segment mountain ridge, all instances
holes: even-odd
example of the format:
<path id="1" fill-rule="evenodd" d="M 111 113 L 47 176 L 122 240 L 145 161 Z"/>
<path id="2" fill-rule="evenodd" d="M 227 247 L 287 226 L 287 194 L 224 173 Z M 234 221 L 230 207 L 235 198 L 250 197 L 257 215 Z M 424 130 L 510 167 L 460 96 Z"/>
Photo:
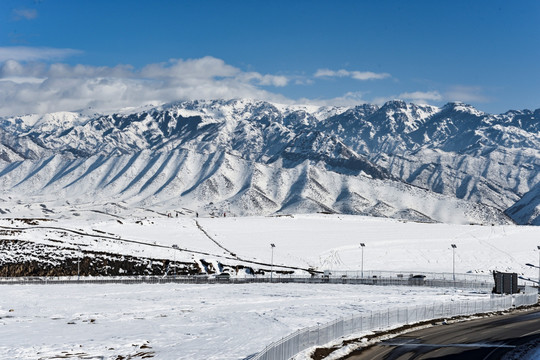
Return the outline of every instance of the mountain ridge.
<path id="1" fill-rule="evenodd" d="M 66 112 L 34 116 L 1 118 L 0 126 L 0 182 L 6 195 L 13 193 L 34 176 L 48 177 L 48 184 L 53 184 L 75 172 L 73 166 L 93 158 L 86 171 L 62 186 L 70 187 L 85 181 L 104 166 L 119 179 L 130 171 L 139 175 L 131 178 L 115 196 L 120 196 L 148 175 L 153 173 L 139 189 L 144 193 L 157 179 L 168 178 L 160 184 L 161 190 L 186 199 L 198 191 L 212 194 L 206 199 L 201 195 L 189 204 L 201 210 L 211 203 L 219 203 L 223 211 L 229 206 L 227 202 L 256 201 L 269 204 L 252 214 L 270 214 L 284 210 L 296 203 L 298 211 L 308 210 L 370 214 L 366 207 L 355 210 L 347 202 L 362 204 L 361 198 L 368 198 L 372 207 L 380 194 L 367 197 L 358 190 L 357 179 L 384 181 L 396 190 L 402 183 L 485 209 L 486 213 L 500 212 L 497 222 L 509 215 L 516 223 L 535 224 L 538 218 L 537 207 L 522 205 L 519 211 L 507 211 L 540 182 L 540 138 L 538 134 L 540 110 L 513 110 L 497 115 L 486 114 L 464 103 L 450 103 L 440 108 L 428 105 L 407 104 L 401 101 L 390 101 L 381 106 L 367 104 L 351 107 L 288 106 L 260 101 L 242 99 L 175 102 L 137 112 L 93 116 Z M 273 173 L 282 171 L 298 179 L 285 190 L 288 195 L 284 198 L 268 186 L 249 184 L 229 174 L 238 171 L 245 177 L 255 176 L 258 165 Z M 190 191 L 185 188 L 179 193 L 168 188 L 184 175 L 183 171 L 192 171 Z M 164 160 L 154 170 L 155 160 L 150 159 L 140 168 L 129 168 L 147 151 Z M 204 166 L 183 163 L 177 156 L 184 151 L 199 156 Z M 424 214 L 417 203 L 401 209 L 394 200 L 397 210 L 390 213 Z M 213 177 L 205 166 L 217 173 L 227 166 L 227 181 Z M 316 182 L 305 170 L 310 165 L 325 180 Z M 25 192 L 38 196 L 47 186 L 39 188 L 26 187 Z M 93 183 L 84 187 L 93 193 L 99 198 L 99 186 Z M 337 183 L 356 182 L 352 188 L 346 186 L 336 195 Z M 113 184 L 103 173 L 97 184 Z M 325 196 L 325 181 L 335 182 Z M 430 213 L 425 219 L 444 221 Z M 241 159 L 250 165 L 239 165 L 233 158 Z M 237 214 L 251 215 L 247 208 Z M 312 194 L 305 188 L 319 189 Z M 143 200 L 152 205 L 151 196 Z M 374 208 L 372 215 L 377 215 L 379 210 Z"/>

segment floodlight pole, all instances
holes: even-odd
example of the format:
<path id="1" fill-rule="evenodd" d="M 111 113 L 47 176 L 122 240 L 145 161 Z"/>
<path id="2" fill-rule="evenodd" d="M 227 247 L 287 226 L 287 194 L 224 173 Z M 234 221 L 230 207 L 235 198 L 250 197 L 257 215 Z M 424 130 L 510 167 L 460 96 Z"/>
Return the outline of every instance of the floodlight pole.
<path id="1" fill-rule="evenodd" d="M 78 282 L 80 279 L 80 256 L 81 250 L 80 246 L 77 246 L 78 250 L 78 257 L 77 266 L 78 274 L 77 272 L 78 276 Z"/>
<path id="2" fill-rule="evenodd" d="M 455 249 L 457 248 L 456 244 L 451 244 L 451 245 L 453 252 L 453 281 L 455 286 L 455 280 L 456 282 L 455 275 Z"/>
<path id="3" fill-rule="evenodd" d="M 365 243 L 360 243 L 361 251 L 362 252 L 361 257 L 361 278 L 364 278 L 364 251 Z"/>
<path id="4" fill-rule="evenodd" d="M 174 250 L 173 258 L 174 260 L 173 259 L 174 269 L 174 280 L 176 280 L 176 251 L 178 248 L 179 247 L 175 244 L 173 244 L 172 247 Z"/>
<path id="5" fill-rule="evenodd" d="M 270 244 L 271 246 L 271 273 L 270 282 L 274 281 L 273 280 L 273 253 L 275 246 L 276 245 L 272 243 Z"/>

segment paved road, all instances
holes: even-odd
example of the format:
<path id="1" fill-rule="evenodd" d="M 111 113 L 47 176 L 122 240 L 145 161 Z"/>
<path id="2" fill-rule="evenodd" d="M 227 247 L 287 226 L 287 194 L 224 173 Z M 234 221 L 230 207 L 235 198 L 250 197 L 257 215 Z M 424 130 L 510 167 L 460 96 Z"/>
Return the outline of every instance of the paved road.
<path id="1" fill-rule="evenodd" d="M 385 341 L 365 350 L 353 353 L 343 359 L 352 360 L 374 360 L 437 359 L 484 360 L 499 359 L 506 353 L 513 350 L 518 346 L 540 338 L 540 310 L 536 309 L 532 311 L 469 321 L 447 325 L 441 325 L 408 333 L 404 335 Z"/>

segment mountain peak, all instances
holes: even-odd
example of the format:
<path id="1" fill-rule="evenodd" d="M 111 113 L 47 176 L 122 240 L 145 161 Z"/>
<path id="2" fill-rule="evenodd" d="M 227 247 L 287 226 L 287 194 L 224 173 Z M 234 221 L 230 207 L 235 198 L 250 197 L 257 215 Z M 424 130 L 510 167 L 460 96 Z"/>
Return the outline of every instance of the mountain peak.
<path id="1" fill-rule="evenodd" d="M 175 207 L 191 201 L 197 206 L 211 206 L 205 202 L 221 203 L 224 209 L 236 200 L 241 214 L 264 214 L 278 211 L 293 199 L 300 198 L 318 202 L 322 208 L 340 211 L 338 198 L 342 188 L 373 200 L 371 204 L 359 202 L 353 213 L 381 214 L 371 207 L 387 195 L 407 193 L 416 200 L 415 189 L 406 187 L 406 183 L 446 196 L 474 202 L 475 206 L 488 206 L 481 211 L 486 214 L 507 209 L 537 182 L 540 141 L 538 125 L 539 112 L 489 116 L 464 103 L 452 102 L 441 108 L 392 100 L 381 106 L 366 104 L 350 107 L 332 107 L 312 105 L 289 105 L 249 99 L 181 101 L 149 108 L 140 108 L 138 113 L 119 112 L 98 117 L 66 112 L 35 116 L 6 118 L 0 121 L 0 179 L 4 190 L 2 198 L 19 196 L 23 192 L 48 196 L 55 191 L 69 191 L 77 199 L 83 188 L 94 195 L 128 201 L 170 201 Z M 377 180 L 388 189 L 371 195 L 372 184 L 365 183 L 366 179 Z M 408 206 L 416 211 L 433 214 L 421 201 Z M 391 202 L 397 210 L 399 202 Z"/>
<path id="2" fill-rule="evenodd" d="M 449 102 L 442 107 L 442 111 L 453 111 L 457 112 L 466 113 L 477 116 L 482 116 L 487 115 L 483 112 L 478 110 L 474 107 L 471 105 L 462 102 L 456 101 L 452 102 Z"/>
<path id="3" fill-rule="evenodd" d="M 389 101 L 388 101 L 380 108 L 383 109 L 405 109 L 407 108 L 407 104 L 405 101 L 397 99 Z"/>

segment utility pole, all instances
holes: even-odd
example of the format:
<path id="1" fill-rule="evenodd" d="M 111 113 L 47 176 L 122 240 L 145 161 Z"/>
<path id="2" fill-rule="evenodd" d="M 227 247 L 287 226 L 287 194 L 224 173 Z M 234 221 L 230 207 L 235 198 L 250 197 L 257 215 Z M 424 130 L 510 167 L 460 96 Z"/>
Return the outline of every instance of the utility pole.
<path id="1" fill-rule="evenodd" d="M 273 243 L 269 244 L 271 245 L 271 272 L 270 276 L 271 274 L 270 282 L 274 281 L 273 280 L 273 250 L 274 252 L 275 244 Z"/>
<path id="2" fill-rule="evenodd" d="M 451 244 L 451 245 L 453 252 L 453 277 L 454 287 L 455 285 L 455 280 L 456 282 L 455 275 L 455 249 L 457 248 L 456 244 Z"/>
<path id="3" fill-rule="evenodd" d="M 364 278 L 364 251 L 365 243 L 360 243 L 361 251 L 362 252 L 361 259 L 361 278 Z"/>

